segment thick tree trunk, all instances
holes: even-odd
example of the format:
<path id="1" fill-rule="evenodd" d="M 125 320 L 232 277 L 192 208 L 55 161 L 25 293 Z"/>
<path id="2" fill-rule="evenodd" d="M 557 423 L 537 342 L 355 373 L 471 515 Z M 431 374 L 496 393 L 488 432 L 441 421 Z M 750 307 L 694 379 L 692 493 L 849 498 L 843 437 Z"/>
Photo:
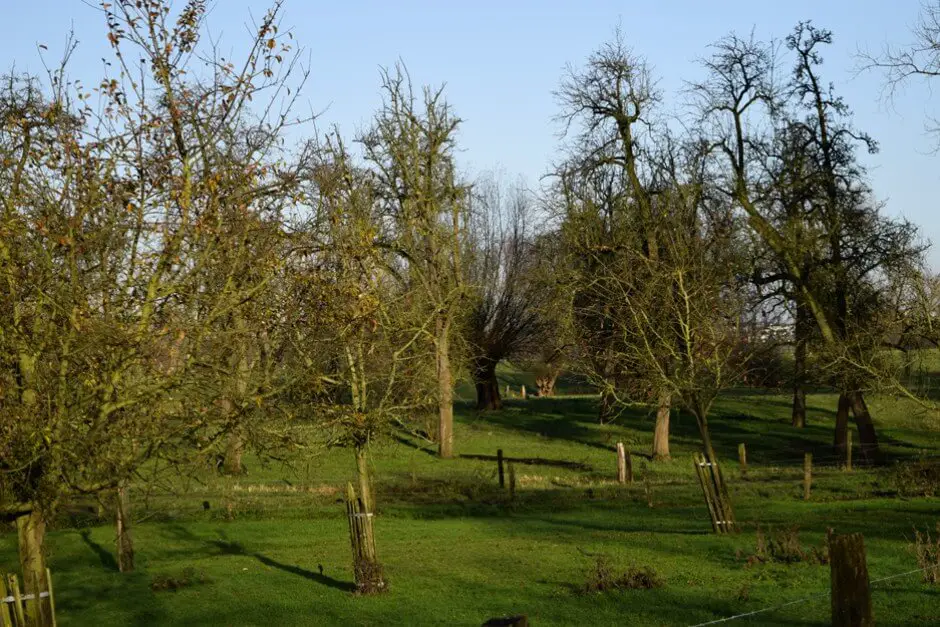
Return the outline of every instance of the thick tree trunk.
<path id="1" fill-rule="evenodd" d="M 229 437 L 224 457 L 223 466 L 223 470 L 226 474 L 235 475 L 242 474 L 244 469 L 242 459 L 244 444 L 240 436 L 236 433 L 232 433 Z"/>
<path id="2" fill-rule="evenodd" d="M 666 460 L 670 459 L 669 439 L 669 432 L 671 409 L 671 397 L 669 393 L 664 392 L 659 395 L 653 442 L 652 460 Z"/>
<path id="3" fill-rule="evenodd" d="M 46 568 L 44 542 L 45 538 L 45 522 L 41 512 L 34 508 L 29 513 L 20 515 L 16 519 L 16 524 L 18 540 L 19 560 L 26 594 L 38 594 L 46 591 Z M 42 625 L 50 623 L 40 621 L 40 616 L 37 614 L 31 617 L 27 617 L 29 624 Z M 40 605 L 31 603 L 26 605 L 30 613 L 35 613 Z"/>
<path id="4" fill-rule="evenodd" d="M 453 454 L 453 384 L 449 351 L 449 322 L 442 320 L 437 325 L 436 355 L 438 382 L 439 437 L 439 457 L 444 458 L 451 458 Z"/>
<path id="5" fill-rule="evenodd" d="M 474 376 L 477 398 L 477 410 L 497 410 L 502 409 L 502 405 L 496 373 L 496 363 L 490 360 L 486 360 L 477 363 L 474 372 Z"/>
<path id="6" fill-rule="evenodd" d="M 120 572 L 132 572 L 134 568 L 134 551 L 132 538 L 130 532 L 129 500 L 127 496 L 127 490 L 124 485 L 117 489 L 115 496 L 116 542 L 116 561 Z"/>
<path id="7" fill-rule="evenodd" d="M 844 392 L 839 395 L 838 399 L 834 437 L 833 443 L 835 456 L 844 457 L 847 444 L 847 435 L 850 405 L 848 394 Z"/>
<path id="8" fill-rule="evenodd" d="M 859 450 L 862 463 L 871 464 L 879 464 L 883 461 L 874 425 L 862 392 L 856 390 L 848 395 L 859 436 Z"/>
<path id="9" fill-rule="evenodd" d="M 538 391 L 539 397 L 553 397 L 555 394 L 555 386 L 557 378 L 557 375 L 553 374 L 547 374 L 536 377 L 535 381 Z"/>
<path id="10" fill-rule="evenodd" d="M 799 428 L 804 427 L 806 422 L 806 370 L 807 348 L 810 319 L 806 306 L 798 303 L 796 311 L 795 332 L 794 368 L 793 387 L 792 426 Z"/>

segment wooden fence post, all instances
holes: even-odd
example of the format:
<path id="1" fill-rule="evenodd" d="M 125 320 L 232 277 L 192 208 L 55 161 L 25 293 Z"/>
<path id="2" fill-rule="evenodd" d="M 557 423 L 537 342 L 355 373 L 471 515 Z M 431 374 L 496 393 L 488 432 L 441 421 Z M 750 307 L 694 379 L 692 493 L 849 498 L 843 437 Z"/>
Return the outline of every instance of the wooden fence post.
<path id="1" fill-rule="evenodd" d="M 521 385 L 520 392 L 520 396 L 522 400 L 526 400 L 527 397 L 525 385 Z"/>
<path id="2" fill-rule="evenodd" d="M 507 383 L 505 387 L 505 398 L 509 398 L 511 394 L 511 388 L 510 384 Z"/>
<path id="3" fill-rule="evenodd" d="M 745 443 L 740 443 L 738 447 L 738 452 L 740 469 L 741 477 L 746 479 L 747 472 L 747 468 L 746 447 Z"/>
<path id="4" fill-rule="evenodd" d="M 516 477 L 513 462 L 508 462 L 509 485 L 510 499 L 514 500 L 515 496 L 516 486 Z"/>
<path id="5" fill-rule="evenodd" d="M 852 433 L 853 429 L 847 429 L 846 450 L 845 469 L 848 471 L 852 471 L 852 439 L 853 441 Z"/>
<path id="6" fill-rule="evenodd" d="M 354 564 L 354 572 L 357 590 L 361 593 L 368 594 L 379 592 L 385 589 L 386 585 L 383 576 L 381 567 L 377 560 L 372 518 L 374 514 L 368 510 L 362 499 L 357 497 L 351 482 L 348 482 L 346 492 L 346 504 Z"/>
<path id="7" fill-rule="evenodd" d="M 622 442 L 618 442 L 616 446 L 617 458 L 617 479 L 619 484 L 626 484 L 626 470 L 625 447 Z"/>
<path id="8" fill-rule="evenodd" d="M 809 500 L 811 495 L 812 473 L 812 453 L 808 452 L 804 454 L 804 471 L 803 484 L 804 492 L 803 496 L 804 500 Z"/>
<path id="9" fill-rule="evenodd" d="M 503 450 L 498 448 L 497 453 L 498 477 L 499 486 L 501 489 L 505 488 L 504 463 Z"/>
<path id="10" fill-rule="evenodd" d="M 829 533 L 829 552 L 831 569 L 831 619 L 833 627 L 867 627 L 874 626 L 871 595 L 863 537 L 861 534 L 834 535 Z"/>

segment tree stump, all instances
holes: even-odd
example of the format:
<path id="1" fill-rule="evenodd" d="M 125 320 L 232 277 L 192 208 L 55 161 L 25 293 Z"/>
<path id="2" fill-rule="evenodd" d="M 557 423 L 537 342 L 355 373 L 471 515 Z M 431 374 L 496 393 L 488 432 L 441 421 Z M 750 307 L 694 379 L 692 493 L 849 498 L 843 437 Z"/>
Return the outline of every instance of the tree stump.
<path id="1" fill-rule="evenodd" d="M 833 627 L 867 627 L 874 626 L 871 595 L 863 537 L 861 534 L 834 535 L 829 533 L 829 549 L 831 572 L 831 594 L 832 614 L 831 618 Z"/>

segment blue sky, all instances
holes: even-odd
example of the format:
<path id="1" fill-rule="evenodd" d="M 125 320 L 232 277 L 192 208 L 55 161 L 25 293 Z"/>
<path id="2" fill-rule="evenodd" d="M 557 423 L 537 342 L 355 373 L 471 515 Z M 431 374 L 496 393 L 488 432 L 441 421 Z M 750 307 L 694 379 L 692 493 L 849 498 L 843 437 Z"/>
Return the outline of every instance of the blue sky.
<path id="1" fill-rule="evenodd" d="M 558 109 L 551 92 L 557 87 L 566 63 L 580 63 L 620 24 L 628 44 L 652 64 L 668 101 L 677 102 L 684 82 L 701 75 L 694 61 L 707 53 L 707 46 L 731 30 L 764 38 L 785 36 L 797 21 L 808 19 L 835 32 L 836 42 L 826 53 L 825 75 L 854 109 L 856 125 L 876 137 L 882 152 L 866 159 L 874 188 L 891 214 L 902 215 L 921 225 L 923 234 L 937 244 L 930 257 L 934 267 L 940 268 L 940 217 L 935 209 L 940 199 L 940 158 L 923 132 L 927 116 L 940 114 L 940 99 L 923 83 L 914 83 L 887 106 L 881 98 L 883 77 L 874 73 L 855 74 L 856 50 L 910 42 L 919 0 L 740 1 L 736 0 L 583 1 L 575 2 L 517 0 L 461 2 L 350 0 L 343 1 L 287 0 L 284 25 L 293 27 L 296 40 L 309 51 L 312 74 L 305 95 L 312 110 L 324 110 L 322 124 L 338 124 L 347 135 L 366 125 L 380 102 L 379 68 L 403 59 L 417 84 L 447 84 L 446 96 L 464 122 L 460 137 L 462 164 L 477 172 L 499 166 L 511 175 L 521 174 L 534 187 L 558 151 L 557 125 L 552 119 Z M 81 44 L 71 71 L 91 84 L 107 51 L 102 15 L 79 0 L 0 0 L 0 60 L 5 71 L 15 63 L 19 70 L 40 70 L 36 43 L 49 45 L 49 54 L 60 52 L 64 36 L 73 25 Z M 237 49 L 246 39 L 245 27 L 250 15 L 261 16 L 268 3 L 264 0 L 215 0 L 208 20 L 212 34 L 222 36 L 223 46 Z"/>

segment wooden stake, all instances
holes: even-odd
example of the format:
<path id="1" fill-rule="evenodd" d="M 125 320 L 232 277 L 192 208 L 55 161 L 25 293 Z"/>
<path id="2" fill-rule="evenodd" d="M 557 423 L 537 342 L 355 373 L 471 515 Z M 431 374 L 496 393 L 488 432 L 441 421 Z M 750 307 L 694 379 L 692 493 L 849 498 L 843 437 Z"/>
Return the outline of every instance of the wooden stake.
<path id="1" fill-rule="evenodd" d="M 51 572 L 48 567 L 46 570 L 46 589 L 48 592 L 48 603 L 49 613 L 51 617 L 51 623 L 52 627 L 57 627 L 56 615 L 55 610 L 55 605 Z"/>
<path id="2" fill-rule="evenodd" d="M 499 488 L 505 488 L 504 465 L 503 450 L 498 448 L 497 453 L 498 476 Z"/>
<path id="3" fill-rule="evenodd" d="M 525 385 L 521 385 L 520 396 L 522 400 L 526 400 L 526 398 L 527 398 Z"/>
<path id="4" fill-rule="evenodd" d="M 804 456 L 804 477 L 803 481 L 804 495 L 804 500 L 809 500 L 811 495 L 812 473 L 812 453 L 807 452 Z"/>
<path id="5" fill-rule="evenodd" d="M 627 479 L 625 447 L 622 442 L 618 442 L 616 446 L 617 458 L 617 479 L 619 484 L 626 484 Z"/>
<path id="6" fill-rule="evenodd" d="M 13 627 L 13 620 L 9 604 L 5 602 L 0 602 L 0 627 Z M 5 579 L 0 576 L 0 597 L 6 598 L 8 595 Z"/>
<path id="7" fill-rule="evenodd" d="M 740 470 L 742 478 L 746 478 L 747 472 L 747 466 L 746 447 L 745 443 L 740 443 L 738 447 L 738 451 Z"/>
<path id="8" fill-rule="evenodd" d="M 837 535 L 829 534 L 829 550 L 831 570 L 831 596 L 832 614 L 831 619 L 833 627 L 867 627 L 874 626 L 871 595 L 863 535 L 857 534 Z"/>
<path id="9" fill-rule="evenodd" d="M 7 574 L 7 581 L 9 594 L 13 597 L 13 612 L 14 620 L 16 625 L 26 625 L 25 611 L 16 574 Z"/>

